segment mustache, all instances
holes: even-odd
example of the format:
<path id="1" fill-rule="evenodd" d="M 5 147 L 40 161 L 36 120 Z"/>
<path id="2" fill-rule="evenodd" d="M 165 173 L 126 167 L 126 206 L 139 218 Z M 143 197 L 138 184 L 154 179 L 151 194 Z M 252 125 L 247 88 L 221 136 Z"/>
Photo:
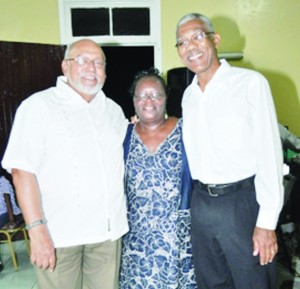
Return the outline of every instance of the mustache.
<path id="1" fill-rule="evenodd" d="M 199 55 L 203 55 L 204 53 L 202 50 L 194 49 L 192 50 L 191 50 L 186 53 L 186 58 L 188 58 Z"/>
<path id="2" fill-rule="evenodd" d="M 99 75 L 98 75 L 94 73 L 90 73 L 82 72 L 81 74 L 80 72 L 79 78 L 94 78 L 98 81 L 96 82 L 100 82 L 101 79 L 100 79 Z"/>

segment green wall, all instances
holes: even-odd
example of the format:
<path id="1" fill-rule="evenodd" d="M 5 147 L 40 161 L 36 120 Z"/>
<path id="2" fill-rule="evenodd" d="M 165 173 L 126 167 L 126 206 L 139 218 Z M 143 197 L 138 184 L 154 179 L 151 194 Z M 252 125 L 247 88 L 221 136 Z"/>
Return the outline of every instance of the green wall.
<path id="1" fill-rule="evenodd" d="M 288 126 L 293 133 L 300 136 L 300 38 L 299 30 L 300 24 L 299 10 L 300 12 L 300 0 L 218 0 L 190 0 L 186 1 L 162 0 L 162 25 L 163 69 L 167 70 L 173 67 L 182 66 L 177 57 L 177 53 L 174 47 L 175 39 L 175 27 L 179 18 L 188 12 L 197 12 L 205 14 L 211 18 L 215 24 L 215 30 L 221 33 L 222 43 L 219 49 L 220 52 L 231 51 L 244 51 L 244 57 L 242 61 L 231 62 L 235 65 L 242 66 L 255 69 L 263 73 L 270 82 L 279 121 L 283 124 Z"/>
<path id="2" fill-rule="evenodd" d="M 5 41 L 27 42 L 31 43 L 54 44 L 60 44 L 59 19 L 58 0 L 0 0 L 0 40 Z"/>
<path id="3" fill-rule="evenodd" d="M 300 95 L 300 68 L 300 39 L 299 35 L 300 19 L 299 15 L 300 7 L 300 0 L 199 0 L 161 0 L 162 40 L 162 57 L 163 73 L 172 68 L 182 66 L 174 47 L 175 39 L 175 27 L 179 18 L 189 12 L 199 12 L 207 15 L 214 21 L 216 30 L 221 33 L 222 43 L 219 49 L 220 52 L 243 51 L 245 58 L 241 61 L 233 61 L 232 65 L 244 66 L 258 70 L 266 76 L 270 83 L 274 98 L 279 121 L 283 124 L 288 126 L 293 133 L 300 136 Z M 0 41 L 11 41 L 56 44 L 60 44 L 58 0 L 0 0 Z"/>

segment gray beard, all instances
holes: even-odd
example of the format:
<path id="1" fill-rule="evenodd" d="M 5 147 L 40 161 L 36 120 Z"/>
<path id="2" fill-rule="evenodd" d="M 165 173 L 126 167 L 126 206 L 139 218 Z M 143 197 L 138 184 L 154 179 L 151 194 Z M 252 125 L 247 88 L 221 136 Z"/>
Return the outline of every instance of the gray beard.
<path id="1" fill-rule="evenodd" d="M 89 95 L 95 95 L 102 89 L 103 85 L 99 84 L 95 85 L 97 86 L 92 87 L 88 87 L 81 85 L 77 85 L 76 88 L 78 91 L 84 94 Z"/>
<path id="2" fill-rule="evenodd" d="M 70 84 L 79 92 L 83 94 L 94 96 L 95 95 L 102 89 L 103 85 L 104 84 L 99 83 L 96 85 L 92 87 L 85 86 L 80 83 L 75 83 L 71 80 L 69 80 Z"/>

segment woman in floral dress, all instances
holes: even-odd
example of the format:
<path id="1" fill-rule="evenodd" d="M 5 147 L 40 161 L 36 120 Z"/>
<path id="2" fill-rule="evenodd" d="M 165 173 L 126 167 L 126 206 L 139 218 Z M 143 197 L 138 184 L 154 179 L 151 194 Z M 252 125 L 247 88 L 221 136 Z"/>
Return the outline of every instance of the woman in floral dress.
<path id="1" fill-rule="evenodd" d="M 133 96 L 136 113 L 139 119 L 135 125 L 130 125 L 127 134 L 124 146 L 126 165 L 125 181 L 128 207 L 129 231 L 123 238 L 120 280 L 120 289 L 169 289 L 173 288 L 196 289 L 191 251 L 190 232 L 190 221 L 189 198 L 191 183 L 186 157 L 182 141 L 182 121 L 175 118 L 169 118 L 165 116 L 166 100 L 166 84 L 155 68 L 141 72 L 136 76 L 131 88 Z"/>

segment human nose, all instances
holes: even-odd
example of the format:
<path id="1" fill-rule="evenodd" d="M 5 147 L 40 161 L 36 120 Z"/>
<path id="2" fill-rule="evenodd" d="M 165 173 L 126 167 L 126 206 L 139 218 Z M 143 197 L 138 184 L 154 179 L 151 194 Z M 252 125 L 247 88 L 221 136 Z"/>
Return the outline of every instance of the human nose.
<path id="1" fill-rule="evenodd" d="M 94 61 L 91 60 L 86 63 L 86 67 L 90 70 L 95 71 L 96 70 L 96 66 L 94 62 Z"/>
<path id="2" fill-rule="evenodd" d="M 151 101 L 155 98 L 150 94 L 146 94 L 144 97 L 144 101 L 151 100 Z"/>
<path id="3" fill-rule="evenodd" d="M 197 39 L 196 37 L 192 37 L 188 39 L 187 38 L 186 49 L 190 49 L 188 48 L 196 46 L 198 45 Z"/>

